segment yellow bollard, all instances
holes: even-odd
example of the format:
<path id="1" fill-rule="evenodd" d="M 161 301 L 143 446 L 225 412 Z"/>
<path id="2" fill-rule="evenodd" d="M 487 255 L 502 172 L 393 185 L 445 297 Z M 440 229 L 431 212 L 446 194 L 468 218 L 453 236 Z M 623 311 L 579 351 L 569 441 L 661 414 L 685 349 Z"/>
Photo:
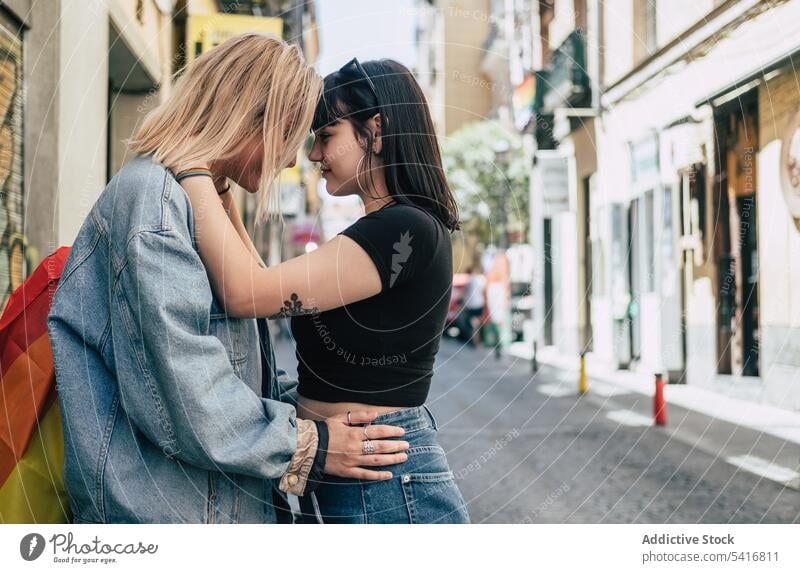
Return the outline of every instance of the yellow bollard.
<path id="1" fill-rule="evenodd" d="M 578 390 L 581 395 L 586 393 L 588 389 L 588 383 L 586 371 L 585 352 L 581 352 L 580 357 L 580 366 L 579 385 Z"/>

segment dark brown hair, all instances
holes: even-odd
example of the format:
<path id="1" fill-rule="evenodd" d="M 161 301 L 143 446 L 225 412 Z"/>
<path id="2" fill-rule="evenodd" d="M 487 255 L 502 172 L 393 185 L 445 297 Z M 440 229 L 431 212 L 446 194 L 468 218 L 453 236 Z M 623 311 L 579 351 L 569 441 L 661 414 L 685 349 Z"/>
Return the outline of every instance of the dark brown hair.
<path id="1" fill-rule="evenodd" d="M 379 112 L 381 117 L 382 155 L 387 186 L 390 194 L 399 203 L 417 205 L 435 216 L 451 231 L 460 229 L 458 207 L 445 176 L 440 152 L 428 106 L 422 90 L 411 72 L 403 65 L 393 60 L 365 61 L 363 67 L 374 85 L 374 91 L 357 67 L 351 66 L 328 75 L 324 80 L 323 94 L 317 106 L 312 126 L 315 131 L 343 120 L 349 120 L 357 134 L 367 142 L 366 172 L 371 173 L 371 166 L 373 137 L 366 125 L 367 120 Z"/>

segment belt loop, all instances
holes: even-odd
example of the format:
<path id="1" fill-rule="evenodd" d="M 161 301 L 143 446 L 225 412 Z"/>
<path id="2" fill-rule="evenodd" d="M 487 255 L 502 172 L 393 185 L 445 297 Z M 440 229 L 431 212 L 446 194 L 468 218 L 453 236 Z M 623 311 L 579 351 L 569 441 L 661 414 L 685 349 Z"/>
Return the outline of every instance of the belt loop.
<path id="1" fill-rule="evenodd" d="M 438 424 L 435 417 L 430 409 L 427 405 L 423 404 L 422 406 L 427 412 L 431 419 L 433 429 L 438 431 Z"/>

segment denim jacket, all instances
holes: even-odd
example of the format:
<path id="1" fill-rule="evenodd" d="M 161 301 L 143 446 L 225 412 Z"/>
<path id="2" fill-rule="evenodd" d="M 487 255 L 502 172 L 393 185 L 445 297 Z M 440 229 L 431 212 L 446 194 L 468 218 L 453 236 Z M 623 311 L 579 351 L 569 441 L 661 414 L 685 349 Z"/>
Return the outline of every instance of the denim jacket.
<path id="1" fill-rule="evenodd" d="M 53 302 L 48 320 L 65 441 L 65 481 L 75 522 L 177 522 L 200 523 L 239 522 L 270 523 L 282 518 L 275 505 L 285 506 L 285 498 L 278 490 L 302 493 L 317 450 L 317 425 L 297 418 L 289 396 L 283 401 L 265 321 L 260 347 L 256 320 L 228 318 L 213 297 L 207 274 L 195 247 L 192 208 L 187 195 L 168 170 L 146 156 L 133 159 L 114 176 L 88 215 L 74 243 Z"/>

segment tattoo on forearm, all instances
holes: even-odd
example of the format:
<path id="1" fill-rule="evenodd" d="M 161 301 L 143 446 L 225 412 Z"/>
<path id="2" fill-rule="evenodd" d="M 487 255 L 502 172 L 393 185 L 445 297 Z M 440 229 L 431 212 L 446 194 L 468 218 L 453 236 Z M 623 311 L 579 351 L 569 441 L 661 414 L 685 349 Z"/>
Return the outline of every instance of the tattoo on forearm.
<path id="1" fill-rule="evenodd" d="M 283 308 L 277 313 L 269 317 L 269 319 L 286 318 L 288 317 L 305 315 L 319 313 L 318 307 L 304 308 L 302 302 L 296 293 L 292 293 L 289 300 L 285 300 Z"/>

